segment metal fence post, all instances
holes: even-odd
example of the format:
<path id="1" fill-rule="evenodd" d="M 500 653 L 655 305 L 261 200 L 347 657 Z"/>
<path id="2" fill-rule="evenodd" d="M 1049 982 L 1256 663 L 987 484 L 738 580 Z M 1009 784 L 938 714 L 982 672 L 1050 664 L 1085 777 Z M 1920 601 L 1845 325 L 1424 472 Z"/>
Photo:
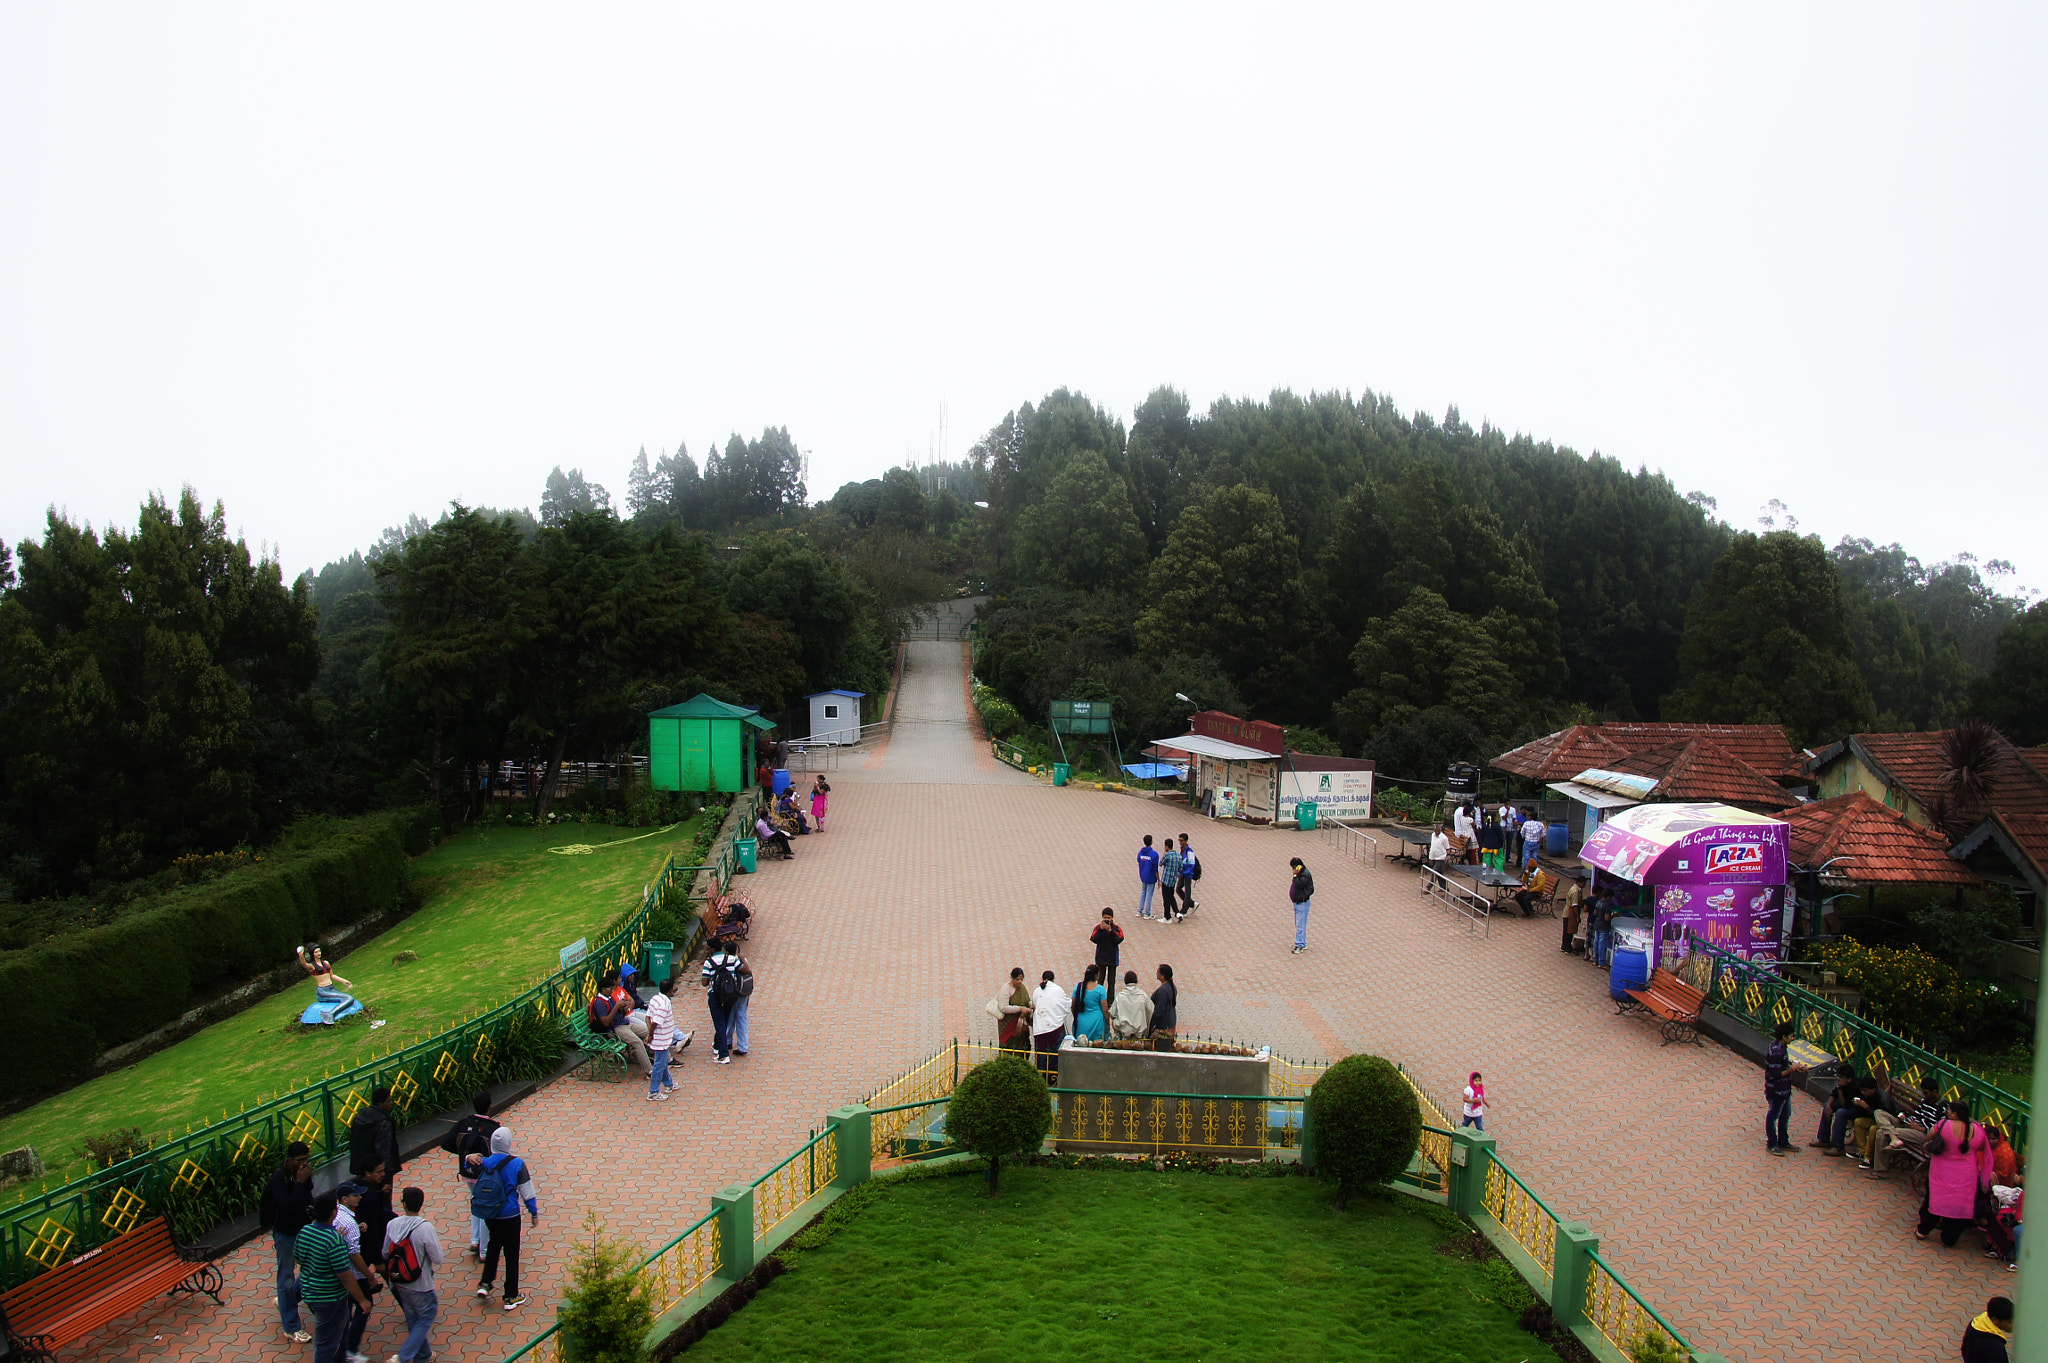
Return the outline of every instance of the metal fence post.
<path id="1" fill-rule="evenodd" d="M 1474 1218 L 1483 1210 L 1487 1168 L 1493 1159 L 1494 1139 L 1490 1134 L 1462 1127 L 1452 1133 L 1452 1166 L 1449 1172 L 1449 1206 L 1454 1213 L 1469 1220 Z"/>
<path id="2" fill-rule="evenodd" d="M 718 1276 L 733 1281 L 746 1277 L 754 1268 L 756 1260 L 756 1245 L 754 1233 L 754 1190 L 750 1185 L 734 1184 L 714 1194 L 712 1200 L 718 1216 L 721 1264 Z"/>
<path id="3" fill-rule="evenodd" d="M 1313 1174 L 1315 1170 L 1314 1147 L 1309 1105 L 1305 1098 L 1300 1103 L 1300 1126 L 1299 1163 Z"/>
<path id="4" fill-rule="evenodd" d="M 826 1115 L 836 1150 L 836 1175 L 832 1186 L 850 1188 L 866 1181 L 871 1175 L 871 1142 L 872 1120 L 870 1110 L 863 1104 L 852 1104 L 835 1109 Z"/>
<path id="5" fill-rule="evenodd" d="M 1584 1323 L 1587 1287 L 1592 1264 L 1591 1255 L 1599 1248 L 1599 1239 L 1584 1222 L 1559 1222 L 1556 1227 L 1551 1298 L 1552 1311 L 1560 1325 L 1568 1329 Z"/>

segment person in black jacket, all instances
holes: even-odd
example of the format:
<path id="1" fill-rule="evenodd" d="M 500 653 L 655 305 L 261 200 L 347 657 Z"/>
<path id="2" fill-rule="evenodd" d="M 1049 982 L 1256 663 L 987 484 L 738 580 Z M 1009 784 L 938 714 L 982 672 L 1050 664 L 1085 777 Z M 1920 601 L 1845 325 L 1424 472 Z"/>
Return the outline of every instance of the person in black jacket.
<path id="1" fill-rule="evenodd" d="M 472 1114 L 458 1121 L 441 1143 L 440 1148 L 457 1156 L 456 1175 L 473 1189 L 475 1174 L 465 1161 L 471 1154 L 481 1157 L 489 1154 L 491 1134 L 500 1124 L 489 1115 L 489 1094 L 481 1092 L 473 1097 Z M 487 1231 L 482 1218 L 471 1215 L 469 1248 L 473 1257 L 480 1258 L 487 1239 Z"/>
<path id="2" fill-rule="evenodd" d="M 391 1116 L 394 1102 L 390 1087 L 380 1086 L 371 1091 L 371 1104 L 357 1113 L 350 1126 L 350 1170 L 352 1177 L 359 1177 L 376 1164 L 382 1163 L 388 1178 L 395 1180 L 402 1168 L 397 1145 L 395 1124 Z"/>
<path id="3" fill-rule="evenodd" d="M 1298 857 L 1289 861 L 1293 874 L 1289 893 L 1294 912 L 1296 934 L 1293 952 L 1297 954 L 1307 950 L 1307 926 L 1314 886 L 1312 877 L 1305 865 Z"/>
<path id="4" fill-rule="evenodd" d="M 1965 1363 L 2009 1363 L 2008 1345 L 2013 1331 L 2014 1303 L 2008 1298 L 2000 1296 L 1989 1300 L 1986 1310 L 1975 1318 L 1966 1329 L 1961 1346 L 1961 1357 Z"/>
<path id="5" fill-rule="evenodd" d="M 295 1259 L 295 1245 L 298 1234 L 312 1219 L 312 1169 L 309 1146 L 296 1140 L 287 1146 L 284 1159 L 274 1175 L 262 1200 L 261 1211 L 270 1231 L 277 1262 L 276 1299 L 281 1327 L 295 1343 L 307 1343 L 313 1336 L 302 1328 L 299 1306 L 301 1299 Z"/>

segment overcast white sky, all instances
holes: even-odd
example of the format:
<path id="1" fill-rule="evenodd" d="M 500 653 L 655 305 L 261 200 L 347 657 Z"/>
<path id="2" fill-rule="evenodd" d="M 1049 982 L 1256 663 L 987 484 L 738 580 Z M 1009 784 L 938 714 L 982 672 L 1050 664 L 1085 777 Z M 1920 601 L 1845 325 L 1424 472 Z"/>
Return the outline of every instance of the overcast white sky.
<path id="1" fill-rule="evenodd" d="M 1860 533 L 1934 559 L 1965 551 L 2018 563 L 2018 582 L 2048 589 L 2039 489 L 2048 466 L 2036 412 L 2047 372 L 2048 8 L 2037 4 L 1677 6 L 786 6 L 120 5 L 13 2 L 0 9 L 0 539 L 37 535 L 48 504 L 99 525 L 131 522 L 146 492 L 190 483 L 296 572 L 448 502 L 534 506 L 550 466 L 578 466 L 621 496 L 631 456 L 783 423 L 812 455 L 813 496 L 930 450 L 942 402 L 956 456 L 1008 409 L 1064 383 L 1124 414 L 1162 382 L 1194 399 L 1362 388 L 1661 469 L 1745 527 L 1774 495 L 1827 540 Z"/>

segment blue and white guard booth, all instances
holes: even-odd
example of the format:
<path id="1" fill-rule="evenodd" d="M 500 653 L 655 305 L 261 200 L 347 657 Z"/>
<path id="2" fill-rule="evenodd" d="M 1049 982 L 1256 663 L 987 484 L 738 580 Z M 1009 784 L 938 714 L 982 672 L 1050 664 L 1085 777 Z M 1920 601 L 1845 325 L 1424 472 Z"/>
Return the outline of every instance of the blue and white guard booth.
<path id="1" fill-rule="evenodd" d="M 856 744 L 860 738 L 860 702 L 865 694 L 846 690 L 829 690 L 808 696 L 810 722 L 808 742 L 826 744 Z"/>

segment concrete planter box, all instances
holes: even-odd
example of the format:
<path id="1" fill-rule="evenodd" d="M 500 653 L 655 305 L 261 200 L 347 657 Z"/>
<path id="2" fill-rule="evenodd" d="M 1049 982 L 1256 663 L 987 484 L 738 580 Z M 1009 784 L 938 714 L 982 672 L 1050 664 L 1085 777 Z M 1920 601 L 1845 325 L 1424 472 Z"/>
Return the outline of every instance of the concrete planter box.
<path id="1" fill-rule="evenodd" d="M 1268 1094 L 1269 1060 L 1258 1058 L 1073 1047 L 1060 1053 L 1059 1089 L 1063 1115 L 1055 1131 L 1057 1149 L 1064 1154 L 1155 1154 L 1178 1151 L 1228 1156 L 1231 1151 L 1203 1138 L 1208 1102 L 1197 1098 L 1191 1105 L 1189 1139 L 1180 1141 L 1180 1104 L 1171 1100 L 1176 1095 L 1240 1095 L 1249 1100 L 1241 1106 L 1225 1101 L 1218 1103 L 1220 1121 L 1236 1117 L 1251 1141 L 1241 1157 L 1259 1159 L 1268 1119 L 1263 1099 Z M 1146 1098 L 1072 1096 L 1072 1090 L 1109 1091 L 1116 1094 L 1158 1095 L 1166 1100 L 1162 1139 L 1151 1139 L 1152 1103 Z M 1090 1124 L 1078 1129 L 1067 1113 L 1085 1102 Z M 1133 1116 L 1139 1140 L 1118 1139 L 1133 1133 Z M 1087 1131 L 1086 1137 L 1075 1138 L 1076 1129 Z"/>

